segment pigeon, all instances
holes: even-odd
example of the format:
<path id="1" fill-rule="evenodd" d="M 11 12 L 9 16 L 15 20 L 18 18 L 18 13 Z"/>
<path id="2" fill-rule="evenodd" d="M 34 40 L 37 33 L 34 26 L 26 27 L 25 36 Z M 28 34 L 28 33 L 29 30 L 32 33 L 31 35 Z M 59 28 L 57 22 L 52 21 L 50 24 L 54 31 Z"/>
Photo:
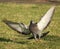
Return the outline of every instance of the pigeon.
<path id="1" fill-rule="evenodd" d="M 38 39 L 40 39 L 40 38 L 45 36 L 49 33 L 47 32 L 43 34 L 42 31 L 45 30 L 50 23 L 54 12 L 55 10 L 55 6 L 52 6 L 47 12 L 41 19 L 38 23 L 37 21 L 37 23 L 31 20 L 29 25 L 25 25 L 24 23 L 19 23 L 10 21 L 6 19 L 5 19 L 2 21 L 6 24 L 11 28 L 22 34 L 28 35 L 32 33 L 33 36 L 36 40 L 38 35 Z"/>

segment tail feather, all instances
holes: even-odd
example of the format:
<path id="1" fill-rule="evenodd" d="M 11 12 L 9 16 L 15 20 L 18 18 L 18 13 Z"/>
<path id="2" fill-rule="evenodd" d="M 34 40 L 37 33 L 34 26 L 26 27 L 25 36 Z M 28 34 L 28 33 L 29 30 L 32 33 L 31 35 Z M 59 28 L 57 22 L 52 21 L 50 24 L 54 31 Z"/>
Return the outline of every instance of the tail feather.
<path id="1" fill-rule="evenodd" d="M 47 32 L 42 34 L 41 38 L 45 37 L 49 32 L 48 30 Z"/>

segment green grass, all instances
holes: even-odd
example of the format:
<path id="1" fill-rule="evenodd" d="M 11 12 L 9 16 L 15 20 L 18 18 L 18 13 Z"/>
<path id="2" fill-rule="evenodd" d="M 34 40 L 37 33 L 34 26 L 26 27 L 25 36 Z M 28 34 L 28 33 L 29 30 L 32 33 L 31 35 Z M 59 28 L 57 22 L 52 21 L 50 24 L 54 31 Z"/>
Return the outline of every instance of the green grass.
<path id="1" fill-rule="evenodd" d="M 57 5 L 56 8 L 54 15 L 52 19 L 52 21 L 46 30 L 46 31 L 49 30 L 50 32 L 47 36 L 43 38 L 39 41 L 38 42 L 33 39 L 30 40 L 26 38 L 30 37 L 30 35 L 23 35 L 18 33 L 10 28 L 5 24 L 1 21 L 4 19 L 7 19 L 14 22 L 22 22 L 26 24 L 29 24 L 30 20 L 34 20 L 35 22 L 40 21 L 38 20 L 42 17 L 40 16 L 43 16 L 48 9 L 53 5 L 51 4 L 23 4 L 9 3 L 0 3 L 0 49 L 60 49 L 60 5 Z"/>

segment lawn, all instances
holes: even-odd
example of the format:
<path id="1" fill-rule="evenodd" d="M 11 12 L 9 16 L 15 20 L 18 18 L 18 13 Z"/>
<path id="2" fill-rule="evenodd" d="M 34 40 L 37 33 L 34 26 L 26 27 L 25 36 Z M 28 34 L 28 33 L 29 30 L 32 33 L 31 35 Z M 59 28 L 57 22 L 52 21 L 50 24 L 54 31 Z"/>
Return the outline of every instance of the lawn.
<path id="1" fill-rule="evenodd" d="M 24 35 L 20 34 L 17 32 L 13 30 L 4 23 L 3 24 L 2 20 L 5 19 L 15 22 L 22 22 L 28 25 L 30 21 L 30 20 L 34 20 L 36 22 L 40 21 L 39 20 L 46 12 L 52 5 L 53 4 L 24 4 L 10 3 L 0 3 L 0 49 L 60 49 L 60 5 L 57 5 L 55 11 L 54 15 L 53 16 L 52 20 L 50 24 L 45 31 L 50 31 L 48 35 L 43 38 L 39 41 L 35 41 L 34 39 L 30 39 L 30 40 L 26 38 L 28 38 L 32 35 Z"/>

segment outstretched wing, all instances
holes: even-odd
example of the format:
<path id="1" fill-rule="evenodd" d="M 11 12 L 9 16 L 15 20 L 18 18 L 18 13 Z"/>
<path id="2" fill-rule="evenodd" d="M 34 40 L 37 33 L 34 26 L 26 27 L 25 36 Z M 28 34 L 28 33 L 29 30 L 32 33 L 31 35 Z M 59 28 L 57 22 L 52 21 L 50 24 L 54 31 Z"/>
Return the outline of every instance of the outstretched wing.
<path id="1" fill-rule="evenodd" d="M 3 20 L 3 22 L 9 26 L 11 28 L 22 34 L 27 34 L 25 35 L 30 34 L 30 32 L 27 25 L 26 25 L 22 23 L 18 23 L 6 20 Z"/>
<path id="2" fill-rule="evenodd" d="M 55 7 L 56 6 L 54 6 L 50 8 L 47 12 L 41 19 L 42 20 L 37 23 L 38 29 L 42 31 L 43 30 L 47 27 L 50 22 L 52 17 L 55 10 L 54 11 Z"/>

